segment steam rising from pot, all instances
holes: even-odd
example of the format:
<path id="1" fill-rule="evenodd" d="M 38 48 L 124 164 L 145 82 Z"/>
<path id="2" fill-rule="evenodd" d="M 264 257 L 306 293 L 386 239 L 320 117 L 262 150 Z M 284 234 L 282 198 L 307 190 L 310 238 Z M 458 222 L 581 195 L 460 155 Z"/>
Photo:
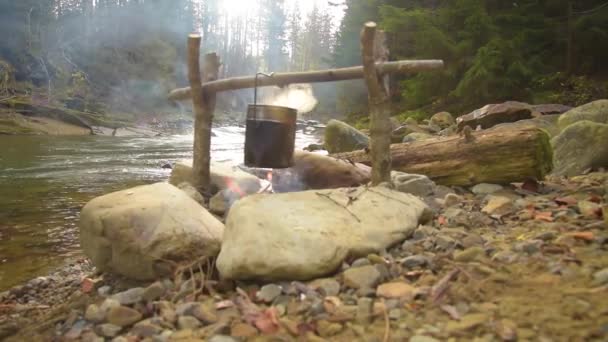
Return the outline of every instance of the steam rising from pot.
<path id="1" fill-rule="evenodd" d="M 274 94 L 265 98 L 264 103 L 271 105 L 288 107 L 296 109 L 299 114 L 304 114 L 313 110 L 319 102 L 314 95 L 313 89 L 310 84 L 293 84 L 283 88 L 274 87 Z"/>

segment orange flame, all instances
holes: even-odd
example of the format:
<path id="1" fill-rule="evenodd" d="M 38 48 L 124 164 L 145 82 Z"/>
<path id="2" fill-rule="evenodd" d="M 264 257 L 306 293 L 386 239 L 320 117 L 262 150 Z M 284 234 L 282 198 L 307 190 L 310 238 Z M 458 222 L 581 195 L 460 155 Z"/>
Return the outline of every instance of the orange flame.
<path id="1" fill-rule="evenodd" d="M 228 189 L 239 196 L 241 198 L 246 196 L 246 194 L 240 187 L 232 178 L 228 177 L 225 178 L 225 182 L 226 184 Z"/>
<path id="2" fill-rule="evenodd" d="M 268 181 L 272 183 L 273 177 L 273 173 L 272 171 L 268 171 L 267 178 Z"/>

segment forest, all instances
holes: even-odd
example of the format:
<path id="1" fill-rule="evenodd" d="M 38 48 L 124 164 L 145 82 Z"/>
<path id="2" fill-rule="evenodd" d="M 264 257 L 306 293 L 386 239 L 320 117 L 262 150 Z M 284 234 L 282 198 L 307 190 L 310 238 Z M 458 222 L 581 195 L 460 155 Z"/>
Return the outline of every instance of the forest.
<path id="1" fill-rule="evenodd" d="M 169 90 L 186 83 L 185 38 L 189 32 L 200 31 L 203 37 L 203 51 L 217 51 L 222 59 L 221 77 L 252 74 L 257 71 L 301 71 L 360 64 L 359 32 L 364 21 L 375 20 L 388 33 L 391 59 L 444 59 L 445 70 L 411 77 L 394 77 L 390 93 L 395 103 L 394 116 L 423 118 L 443 109 L 461 115 L 488 103 L 515 100 L 533 103 L 554 103 L 578 105 L 606 96 L 607 92 L 608 26 L 608 5 L 602 0 L 556 1 L 527 0 L 510 2 L 494 0 L 350 0 L 315 4 L 311 10 L 304 12 L 297 1 L 259 0 L 242 9 L 231 7 L 221 0 L 27 0 L 19 1 L 1 0 L 0 7 L 0 85 L 0 97 L 25 96 L 35 101 L 95 113 L 123 113 L 145 118 L 179 110 L 165 99 Z M 320 101 L 316 111 L 330 117 L 348 116 L 352 122 L 367 115 L 362 82 L 347 82 L 334 85 L 314 86 Z M 240 92 L 223 100 L 224 111 L 242 110 L 251 97 L 250 92 Z"/>

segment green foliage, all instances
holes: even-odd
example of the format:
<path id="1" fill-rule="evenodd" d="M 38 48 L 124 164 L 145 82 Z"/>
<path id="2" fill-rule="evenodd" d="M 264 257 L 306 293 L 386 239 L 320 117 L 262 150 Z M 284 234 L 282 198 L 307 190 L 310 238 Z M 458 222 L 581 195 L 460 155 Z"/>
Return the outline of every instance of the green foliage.
<path id="1" fill-rule="evenodd" d="M 413 119 L 417 121 L 417 122 L 421 122 L 426 119 L 430 118 L 430 114 L 422 110 L 410 110 L 399 114 L 396 117 L 399 122 L 404 122 L 408 119 Z"/>
<path id="2" fill-rule="evenodd" d="M 363 21 L 377 17 L 382 27 L 388 34 L 392 59 L 444 59 L 444 70 L 399 78 L 398 83 L 404 109 L 424 108 L 428 112 L 443 110 L 458 113 L 464 113 L 487 104 L 508 100 L 557 102 L 570 105 L 575 105 L 607 96 L 605 88 L 599 81 L 608 79 L 608 7 L 600 7 L 606 2 L 601 0 L 584 0 L 573 2 L 566 0 L 545 1 L 525 0 L 514 2 L 490 0 L 411 1 L 380 0 L 372 2 L 379 8 L 362 13 L 369 0 L 358 4 L 349 1 L 345 20 L 339 36 L 338 46 L 351 47 L 340 53 L 349 53 L 350 57 L 337 55 L 336 66 L 360 56 L 357 33 Z M 568 4 L 575 3 L 569 26 Z M 568 56 L 572 56 L 573 60 L 568 71 Z M 573 38 L 568 45 L 569 31 Z"/>

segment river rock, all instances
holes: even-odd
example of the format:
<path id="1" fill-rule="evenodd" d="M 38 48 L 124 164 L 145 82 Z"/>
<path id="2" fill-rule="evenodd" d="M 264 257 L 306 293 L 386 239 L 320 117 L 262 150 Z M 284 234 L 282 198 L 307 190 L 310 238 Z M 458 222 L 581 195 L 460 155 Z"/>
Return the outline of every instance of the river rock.
<path id="1" fill-rule="evenodd" d="M 598 100 L 575 108 L 563 114 L 560 118 L 558 124 L 561 129 L 564 129 L 577 122 L 585 120 L 603 124 L 608 124 L 608 100 L 604 99 L 605 100 Z"/>
<path id="2" fill-rule="evenodd" d="M 345 286 L 350 288 L 357 289 L 368 289 L 373 288 L 381 281 L 382 275 L 379 271 L 375 266 L 368 265 L 366 266 L 358 267 L 354 267 L 347 270 L 342 274 L 342 279 Z"/>
<path id="3" fill-rule="evenodd" d="M 471 192 L 472 192 L 477 195 L 486 195 L 495 193 L 502 190 L 504 188 L 500 185 L 494 184 L 481 183 L 476 185 L 471 188 Z"/>
<path id="4" fill-rule="evenodd" d="M 462 116 L 457 119 L 458 129 L 460 130 L 467 126 L 475 129 L 480 125 L 482 129 L 486 129 L 492 127 L 501 123 L 514 122 L 521 120 L 533 118 L 533 109 L 529 104 L 515 101 L 509 101 L 499 104 L 489 104 L 468 114 Z"/>
<path id="5" fill-rule="evenodd" d="M 456 122 L 453 116 L 448 112 L 441 112 L 433 115 L 430 120 L 430 123 L 437 126 L 442 129 L 445 129 L 450 127 L 456 124 Z"/>
<path id="6" fill-rule="evenodd" d="M 141 280 L 157 279 L 170 273 L 171 269 L 160 260 L 189 260 L 206 255 L 215 256 L 219 251 L 224 225 L 182 191 L 167 183 L 159 183 L 134 188 L 109 194 L 90 201 L 82 211 L 80 219 L 80 241 L 84 252 L 100 271 L 112 271 L 130 278 Z"/>
<path id="7" fill-rule="evenodd" d="M 436 184 L 426 176 L 422 175 L 405 173 L 403 172 L 393 171 L 391 174 L 391 178 L 396 190 L 402 192 L 411 194 L 422 197 L 430 196 L 434 193 L 436 188 Z"/>
<path id="8" fill-rule="evenodd" d="M 378 297 L 389 298 L 403 299 L 409 301 L 413 299 L 415 294 L 416 288 L 408 283 L 402 282 L 390 282 L 378 286 L 376 293 Z"/>
<path id="9" fill-rule="evenodd" d="M 585 170 L 592 168 L 608 167 L 608 124 L 605 124 L 584 120 L 575 123 L 569 126 L 560 134 L 551 140 L 554 148 L 554 162 L 555 166 L 553 174 L 563 176 L 573 176 L 581 174 Z"/>
<path id="10" fill-rule="evenodd" d="M 143 316 L 141 313 L 136 310 L 124 306 L 120 306 L 111 309 L 107 315 L 107 319 L 109 323 L 118 326 L 122 327 L 129 326 L 141 320 Z"/>
<path id="11" fill-rule="evenodd" d="M 99 126 L 91 126 L 91 131 L 92 135 L 101 136 L 113 136 L 116 129 L 110 128 Z"/>
<path id="12" fill-rule="evenodd" d="M 231 279 L 294 280 L 307 280 L 324 276 L 335 271 L 341 266 L 347 255 L 353 257 L 364 257 L 372 253 L 376 253 L 409 237 L 418 225 L 420 219 L 428 213 L 428 207 L 417 197 L 382 187 L 372 188 L 362 187 L 268 195 L 264 194 L 251 196 L 236 203 L 229 213 L 221 252 L 217 261 L 217 266 L 222 276 Z"/>
<path id="13" fill-rule="evenodd" d="M 325 130 L 325 147 L 329 153 L 336 153 L 349 152 L 366 148 L 369 144 L 369 137 L 353 127 L 341 121 L 335 120 L 330 120 Z"/>
<path id="14" fill-rule="evenodd" d="M 226 163 L 216 162 L 212 162 L 210 171 L 211 173 L 211 183 L 218 190 L 222 190 L 230 188 L 236 188 L 244 194 L 252 194 L 258 192 L 261 187 L 260 180 L 253 175 L 243 171 L 237 167 Z M 177 186 L 184 182 L 193 184 L 193 176 L 192 161 L 182 161 L 174 165 L 169 181 L 169 183 Z"/>

